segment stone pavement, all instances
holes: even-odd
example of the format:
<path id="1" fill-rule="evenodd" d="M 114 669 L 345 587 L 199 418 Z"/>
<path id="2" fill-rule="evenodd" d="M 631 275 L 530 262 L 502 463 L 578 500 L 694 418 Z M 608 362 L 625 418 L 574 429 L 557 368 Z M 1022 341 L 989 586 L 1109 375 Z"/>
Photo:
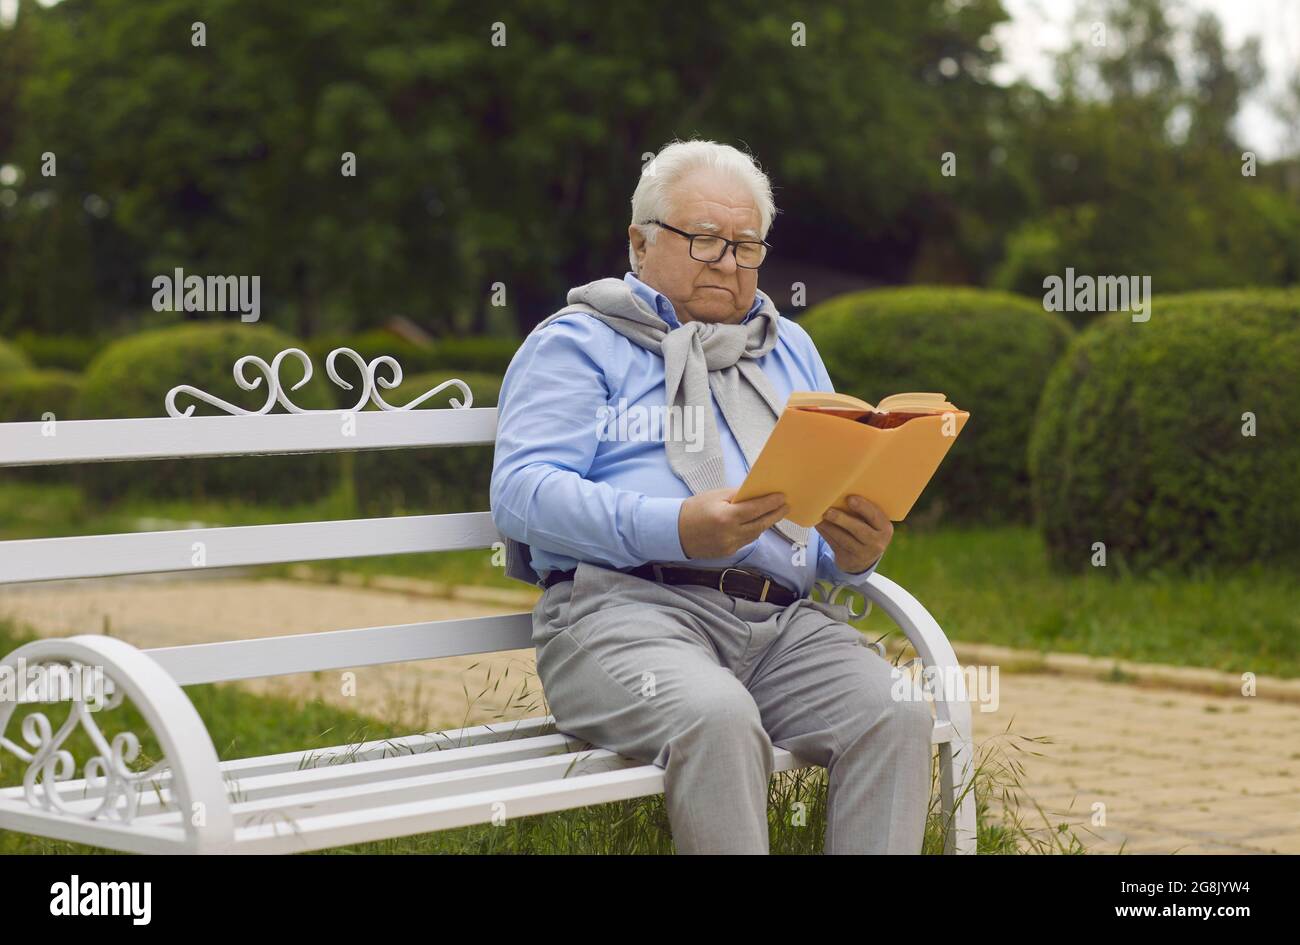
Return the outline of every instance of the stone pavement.
<path id="1" fill-rule="evenodd" d="M 1023 791 L 1018 793 L 1019 816 L 1029 829 L 1045 826 L 1032 801 L 1042 806 L 1052 824 L 1068 821 L 1090 852 L 1171 853 L 1300 853 L 1300 701 L 1277 693 L 1295 681 L 1260 687 L 1260 696 L 1222 695 L 1239 684 L 1228 677 L 1215 687 L 1187 688 L 1179 672 L 1153 667 L 1143 685 L 1097 679 L 1080 660 L 956 644 L 962 663 L 1000 665 L 998 711 L 985 714 L 973 703 L 975 736 L 982 753 L 992 750 L 1023 767 Z M 406 590 L 384 590 L 280 580 L 188 576 L 184 579 L 141 578 L 35 584 L 0 588 L 0 614 L 48 635 L 109 632 L 142 648 L 528 610 L 527 598 L 502 597 L 523 603 L 490 603 L 483 594 L 441 598 L 419 593 L 418 582 L 392 582 Z M 419 731 L 546 713 L 529 650 L 358 669 L 355 695 L 343 695 L 340 672 L 305 674 L 239 683 L 252 691 L 324 701 Z"/>
<path id="2" fill-rule="evenodd" d="M 1042 752 L 1042 758 L 1007 751 L 1025 763 L 1027 795 L 1047 812 L 1052 823 L 1070 822 L 1090 853 L 1116 852 L 1124 840 L 1125 853 L 1300 853 L 1300 705 L 1256 697 L 1209 695 L 1177 690 L 1159 690 L 1091 679 L 1017 673 L 1001 675 L 1001 705 L 996 713 L 973 712 L 974 735 L 985 749 L 992 738 L 1005 745 L 1011 740 L 1003 732 L 1051 740 L 1043 743 L 1019 742 L 1026 751 Z M 1027 826 L 1042 826 L 1043 819 L 1026 797 L 1018 807 Z M 1104 820 L 1094 826 L 1094 811 L 1104 814 Z"/>

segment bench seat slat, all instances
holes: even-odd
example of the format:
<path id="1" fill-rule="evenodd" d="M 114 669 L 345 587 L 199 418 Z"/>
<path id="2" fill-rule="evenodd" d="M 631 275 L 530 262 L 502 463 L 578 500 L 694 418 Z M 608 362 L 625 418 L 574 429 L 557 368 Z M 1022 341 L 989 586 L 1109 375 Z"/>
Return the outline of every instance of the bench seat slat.
<path id="1" fill-rule="evenodd" d="M 501 741 L 526 739 L 556 732 L 554 716 L 546 715 L 506 721 L 499 721 L 439 732 L 417 733 L 412 735 L 267 755 L 225 760 L 220 765 L 222 772 L 235 778 L 289 771 L 328 764 L 335 765 L 422 751 L 433 745 L 435 749 L 445 751 L 495 743 Z"/>
<path id="2" fill-rule="evenodd" d="M 498 768 L 504 765 L 575 753 L 585 757 L 593 749 L 577 750 L 580 740 L 553 730 L 554 717 L 546 716 L 501 725 L 499 731 L 482 735 L 460 748 L 434 748 L 459 732 L 433 733 L 330 749 L 319 755 L 303 752 L 287 753 L 299 759 L 292 767 L 283 763 L 287 756 L 270 756 L 223 762 L 220 769 L 236 802 L 235 810 L 267 810 L 327 797 L 332 791 L 369 786 L 435 785 L 481 768 Z M 164 804 L 173 803 L 169 776 L 164 772 L 138 800 L 139 820 L 166 822 Z M 67 801 L 93 802 L 102 795 L 102 788 L 87 788 L 83 779 L 60 783 L 60 796 Z M 950 733 L 949 723 L 938 723 L 931 743 L 945 741 Z M 18 786 L 1 790 L 0 797 L 20 798 L 23 790 Z M 366 756 L 359 753 L 363 746 L 388 745 L 388 754 L 380 754 L 372 748 Z"/>
<path id="3" fill-rule="evenodd" d="M 604 749 L 586 748 L 570 751 L 544 751 L 531 757 L 518 757 L 498 763 L 429 771 L 419 774 L 397 776 L 391 771 L 374 770 L 352 780 L 323 783 L 301 782 L 299 791 L 253 795 L 240 793 L 231 801 L 236 827 L 256 822 L 254 818 L 283 815 L 288 818 L 365 810 L 381 806 L 561 780 L 578 775 L 642 765 L 640 761 Z M 180 825 L 180 810 L 155 810 L 140 818 L 142 822 L 159 826 Z M 582 746 L 582 741 L 570 738 L 570 746 Z M 373 762 L 359 767 L 370 768 Z"/>
<path id="4" fill-rule="evenodd" d="M 268 792 L 303 782 L 304 777 L 321 783 L 333 776 L 347 778 L 362 763 L 425 759 L 425 763 L 469 767 L 520 757 L 531 757 L 541 752 L 560 753 L 571 750 L 573 739 L 556 731 L 554 717 L 548 715 L 438 732 L 431 732 L 316 749 L 219 761 L 220 771 L 229 788 L 247 797 L 265 796 Z M 66 801 L 94 801 L 103 796 L 104 785 L 88 786 L 84 777 L 58 782 L 59 796 Z M 163 770 L 149 781 L 148 790 L 138 798 L 140 812 L 159 807 L 159 792 L 165 800 L 171 797 L 171 770 Z M 22 784 L 0 789 L 0 798 L 23 798 Z"/>
<path id="5" fill-rule="evenodd" d="M 248 809 L 270 809 L 290 803 L 289 797 L 324 797 L 335 791 L 378 786 L 394 787 L 414 783 L 429 785 L 465 777 L 480 769 L 497 769 L 505 765 L 531 763 L 550 757 L 569 756 L 591 748 L 580 739 L 556 733 L 529 738 L 508 740 L 454 751 L 430 751 L 419 754 L 320 767 L 242 778 L 226 776 L 233 806 L 262 804 Z M 139 814 L 165 820 L 164 804 L 172 802 L 169 784 L 159 792 L 151 791 L 151 796 L 139 798 Z"/>
<path id="6" fill-rule="evenodd" d="M 634 763 L 630 766 L 558 779 L 504 786 L 446 797 L 436 797 L 392 803 L 382 799 L 376 806 L 300 816 L 292 826 L 266 818 L 254 825 L 237 825 L 235 833 L 238 852 L 254 853 L 311 850 L 394 837 L 398 837 L 491 822 L 500 810 L 510 819 L 664 793 L 664 769 L 653 764 Z M 775 772 L 805 767 L 807 763 L 783 749 L 774 748 Z"/>

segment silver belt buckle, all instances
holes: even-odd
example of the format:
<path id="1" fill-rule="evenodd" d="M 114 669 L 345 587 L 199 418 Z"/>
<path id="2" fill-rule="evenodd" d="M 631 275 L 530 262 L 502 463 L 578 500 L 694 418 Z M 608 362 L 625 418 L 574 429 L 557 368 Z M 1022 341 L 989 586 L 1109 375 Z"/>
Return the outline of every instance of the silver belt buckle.
<path id="1" fill-rule="evenodd" d="M 723 593 L 727 593 L 723 587 L 726 573 L 734 570 L 738 573 L 747 574 L 752 573 L 743 569 L 731 567 L 722 569 L 719 580 L 718 590 Z M 758 599 L 761 602 L 766 602 L 767 595 L 772 582 L 770 578 L 764 575 L 764 582 L 762 590 Z"/>

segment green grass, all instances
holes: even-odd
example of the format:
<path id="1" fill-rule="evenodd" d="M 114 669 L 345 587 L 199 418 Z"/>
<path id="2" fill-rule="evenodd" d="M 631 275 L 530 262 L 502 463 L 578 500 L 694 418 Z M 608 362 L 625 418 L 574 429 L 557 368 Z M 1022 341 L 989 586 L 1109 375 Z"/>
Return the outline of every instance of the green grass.
<path id="1" fill-rule="evenodd" d="M 674 851 L 663 795 L 509 820 L 500 825 L 482 825 L 347 846 L 320 852 L 339 854 L 412 853 L 667 854 Z M 250 694 L 234 684 L 189 686 L 186 691 L 207 728 L 222 759 L 328 747 L 412 734 L 393 725 L 341 710 L 318 701 L 296 702 Z M 1043 740 L 1008 734 L 981 745 L 973 787 L 977 803 L 978 847 L 980 854 L 1052 853 L 1081 854 L 1086 845 L 1073 828 L 1038 811 L 1044 826 L 1031 826 L 1019 812 L 1013 793 L 1021 789 L 1023 771 L 1017 756 Z M 769 802 L 770 849 L 773 854 L 814 854 L 823 852 L 827 793 L 825 770 L 817 767 L 774 775 Z M 130 768 L 142 772 L 163 757 L 158 744 L 131 702 L 96 713 L 96 721 L 107 740 L 126 730 L 140 737 L 141 752 Z M 109 853 L 113 851 L 0 829 L 0 854 Z M 923 853 L 941 854 L 945 827 L 938 801 L 938 755 L 932 774 L 931 807 Z M 56 732 L 69 711 L 61 705 L 19 707 L 4 734 L 20 740 L 21 720 L 31 712 L 44 711 Z M 24 766 L 21 760 L 0 749 L 0 787 L 21 784 Z M 80 766 L 92 755 L 91 742 L 80 728 L 63 744 Z M 7 653 L 33 638 L 0 621 L 0 653 Z M 991 817 L 987 800 L 1001 795 L 1006 813 Z M 430 738 L 431 749 L 449 744 Z M 545 705 L 528 716 L 548 714 Z"/>
<path id="2" fill-rule="evenodd" d="M 1065 575 L 1049 570 L 1038 534 L 1026 528 L 947 530 L 912 533 L 901 527 L 879 568 L 881 572 L 913 592 L 953 640 L 990 643 L 1040 651 L 1070 652 L 1129 660 L 1292 677 L 1300 675 L 1300 616 L 1293 573 L 1261 565 L 1228 573 L 1134 577 L 1101 567 L 1083 575 Z M 875 638 L 895 628 L 883 614 L 874 613 L 859 624 Z"/>

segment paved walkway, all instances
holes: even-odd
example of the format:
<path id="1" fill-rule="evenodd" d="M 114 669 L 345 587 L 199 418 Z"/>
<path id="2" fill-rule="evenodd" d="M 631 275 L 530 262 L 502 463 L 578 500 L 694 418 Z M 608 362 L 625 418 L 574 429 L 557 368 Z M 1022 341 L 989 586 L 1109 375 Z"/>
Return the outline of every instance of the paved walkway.
<path id="1" fill-rule="evenodd" d="M 1300 853 L 1300 702 L 1198 693 L 1182 688 L 1153 688 L 1043 671 L 1052 667 L 1036 660 L 1001 661 L 998 711 L 974 713 L 975 736 L 982 750 L 1023 767 L 1020 819 L 1031 828 L 1045 825 L 1029 798 L 1043 807 L 1053 823 L 1070 821 L 1091 853 L 1125 852 Z M 50 635 L 109 632 L 142 648 L 517 611 L 528 607 L 282 580 L 186 579 L 46 583 L 0 589 L 0 618 L 10 617 Z M 357 694 L 344 696 L 339 673 L 308 674 L 240 683 L 253 691 L 322 700 L 419 731 L 545 713 L 529 649 L 357 670 Z M 964 662 L 990 662 L 986 650 L 957 646 Z M 1104 812 L 1104 822 L 1094 822 L 1094 810 Z"/>
<path id="2" fill-rule="evenodd" d="M 1090 852 L 1115 852 L 1126 839 L 1125 853 L 1300 853 L 1300 705 L 1267 699 L 1205 695 L 1178 690 L 1157 690 L 1098 680 L 1009 673 L 1001 676 L 1001 704 L 997 713 L 974 713 L 974 729 L 983 749 L 993 742 L 1008 747 L 1007 756 L 1023 760 L 1027 795 L 1044 808 L 1053 823 L 1070 822 Z M 1042 826 L 1044 821 L 1026 797 L 1018 808 L 1026 825 Z M 1026 755 L 1009 748 L 1012 741 L 1043 756 Z M 1105 821 L 1094 827 L 1093 814 L 1097 803 Z M 1050 739 L 1040 744 L 1015 736 Z"/>

